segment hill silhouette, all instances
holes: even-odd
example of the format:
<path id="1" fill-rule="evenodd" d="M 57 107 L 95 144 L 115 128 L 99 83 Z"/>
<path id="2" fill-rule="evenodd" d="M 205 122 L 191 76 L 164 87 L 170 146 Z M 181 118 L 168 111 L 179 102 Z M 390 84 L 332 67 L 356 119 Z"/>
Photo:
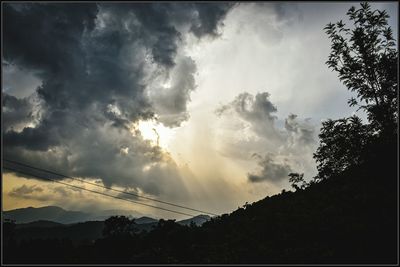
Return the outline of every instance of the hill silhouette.
<path id="1" fill-rule="evenodd" d="M 377 169 L 376 160 L 348 170 L 341 174 L 301 190 L 284 192 L 244 206 L 231 213 L 213 218 L 199 227 L 182 225 L 170 220 L 160 220 L 150 232 L 138 232 L 131 235 L 107 236 L 99 238 L 98 234 L 104 227 L 103 222 L 78 223 L 69 228 L 62 228 L 63 236 L 47 239 L 42 230 L 38 236 L 18 243 L 8 244 L 7 262 L 30 263 L 165 263 L 341 263 L 395 263 L 397 258 L 397 196 L 396 165 L 396 145 L 385 151 L 392 151 L 382 156 Z M 78 238 L 98 239 L 94 242 L 76 244 L 70 240 L 73 231 Z M 57 228 L 46 229 L 49 235 Z M 83 227 L 80 231 L 76 231 L 76 227 Z M 97 235 L 90 236 L 95 230 Z"/>
<path id="2" fill-rule="evenodd" d="M 66 239 L 70 240 L 75 244 L 90 243 L 102 237 L 104 225 L 104 221 L 98 220 L 66 224 L 45 220 L 40 220 L 31 222 L 15 224 L 14 237 L 17 242 L 27 241 L 37 239 Z M 158 225 L 158 220 L 144 216 L 134 219 L 135 225 L 135 229 L 138 231 L 148 232 L 154 229 Z M 194 225 L 200 226 L 205 222 L 210 219 L 206 214 L 188 219 L 176 222 L 181 225 L 190 225 L 193 221 Z"/>
<path id="3" fill-rule="evenodd" d="M 106 210 L 94 211 L 90 213 L 87 212 L 66 210 L 60 207 L 56 206 L 45 206 L 36 208 L 32 207 L 22 208 L 11 210 L 5 211 L 3 212 L 4 218 L 8 219 L 13 220 L 18 224 L 25 223 L 29 223 L 39 221 L 49 221 L 56 222 L 62 224 L 68 224 L 89 221 L 102 221 L 112 216 L 121 215 L 126 216 L 132 218 L 143 218 L 144 221 L 152 219 L 155 223 L 157 220 L 148 217 L 142 216 L 142 214 L 137 212 L 133 210 Z"/>
<path id="4" fill-rule="evenodd" d="M 8 211 L 4 211 L 3 215 L 6 218 L 14 220 L 18 223 L 27 223 L 36 221 L 40 220 L 44 220 L 56 222 L 65 224 L 79 222 L 89 220 L 92 214 L 78 211 L 68 211 L 56 206 L 46 206 L 37 208 L 31 207 L 12 210 Z"/>
<path id="5" fill-rule="evenodd" d="M 40 228 L 48 228 L 62 226 L 63 224 L 51 221 L 43 220 L 40 220 L 32 222 L 17 224 L 15 229 L 31 228 L 35 227 Z"/>
<path id="6" fill-rule="evenodd" d="M 182 225 L 189 225 L 193 223 L 194 224 L 197 226 L 200 226 L 211 219 L 211 217 L 207 215 L 199 215 L 192 218 L 183 220 L 176 222 Z"/>

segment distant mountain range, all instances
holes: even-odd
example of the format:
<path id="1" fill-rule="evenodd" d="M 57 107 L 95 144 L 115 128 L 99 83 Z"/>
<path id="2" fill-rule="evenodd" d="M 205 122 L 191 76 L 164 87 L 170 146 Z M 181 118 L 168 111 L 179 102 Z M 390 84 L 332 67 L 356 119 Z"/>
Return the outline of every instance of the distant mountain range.
<path id="1" fill-rule="evenodd" d="M 57 206 L 46 206 L 44 207 L 34 208 L 32 207 L 16 209 L 3 212 L 4 218 L 13 220 L 18 224 L 33 225 L 42 227 L 46 227 L 47 225 L 54 226 L 54 224 L 70 224 L 91 221 L 103 221 L 112 216 L 121 215 L 136 219 L 135 220 L 136 224 L 144 225 L 145 224 L 154 224 L 158 222 L 158 219 L 145 216 L 141 216 L 141 214 L 135 211 L 119 210 L 106 210 L 94 213 L 88 213 L 80 211 L 69 211 Z M 192 222 L 199 226 L 211 218 L 207 215 L 200 215 L 176 222 L 185 225 L 190 225 Z"/>
<path id="2" fill-rule="evenodd" d="M 28 223 L 42 220 L 43 221 L 50 221 L 63 224 L 68 224 L 89 221 L 102 221 L 106 219 L 111 216 L 119 215 L 123 215 L 131 218 L 135 218 L 143 216 L 143 215 L 135 211 L 121 210 L 108 210 L 100 211 L 93 213 L 88 213 L 80 211 L 69 211 L 59 207 L 55 206 L 47 206 L 43 207 L 35 208 L 32 207 L 16 209 L 2 212 L 5 219 L 10 219 L 15 220 L 17 224 L 24 223 Z"/>
<path id="3" fill-rule="evenodd" d="M 192 218 L 184 220 L 178 221 L 177 223 L 184 225 L 189 225 L 193 222 L 195 225 L 200 226 L 205 222 L 209 220 L 210 220 L 211 217 L 207 215 L 199 215 Z"/>
<path id="4" fill-rule="evenodd" d="M 66 224 L 84 221 L 90 220 L 92 216 L 88 213 L 77 211 L 68 211 L 56 206 L 48 206 L 44 207 L 36 208 L 31 207 L 5 211 L 3 213 L 4 218 L 9 219 L 15 220 L 16 223 L 27 223 L 41 220 L 54 222 Z"/>
<path id="5" fill-rule="evenodd" d="M 68 238 L 77 242 L 94 240 L 101 237 L 104 226 L 104 220 L 111 216 L 122 215 L 134 218 L 129 211 L 119 210 L 108 210 L 93 214 L 77 211 L 68 211 L 56 206 L 48 206 L 44 207 L 36 208 L 31 207 L 5 211 L 3 213 L 4 219 L 8 219 L 15 220 L 16 224 L 16 240 L 44 238 L 42 239 L 53 238 L 61 239 Z M 142 216 L 134 219 L 139 230 L 148 231 L 152 230 L 157 224 L 159 220 L 146 216 Z M 178 221 L 176 222 L 182 225 L 190 225 L 192 222 L 198 226 L 202 225 L 206 221 L 211 218 L 207 215 L 199 215 L 189 219 Z"/>
<path id="6" fill-rule="evenodd" d="M 135 223 L 137 224 L 141 224 L 156 223 L 159 221 L 157 220 L 156 219 L 144 216 L 143 217 L 137 218 L 135 219 Z"/>

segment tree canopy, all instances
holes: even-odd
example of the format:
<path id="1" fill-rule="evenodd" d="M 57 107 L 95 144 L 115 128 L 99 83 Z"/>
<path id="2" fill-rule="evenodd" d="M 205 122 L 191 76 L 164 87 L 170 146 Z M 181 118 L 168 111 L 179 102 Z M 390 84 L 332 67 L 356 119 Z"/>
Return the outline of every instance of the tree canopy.
<path id="1" fill-rule="evenodd" d="M 352 97 L 348 101 L 349 106 L 358 106 L 358 110 L 363 110 L 367 115 L 368 123 L 364 124 L 360 118 L 355 115 L 348 118 L 343 118 L 336 120 L 329 119 L 323 123 L 320 134 L 320 144 L 314 156 L 317 162 L 318 173 L 314 180 L 322 180 L 339 173 L 353 166 L 361 164 L 376 143 L 390 143 L 396 138 L 398 117 L 397 102 L 397 72 L 398 54 L 392 31 L 387 21 L 389 17 L 386 11 L 372 10 L 368 3 L 362 3 L 360 8 L 351 7 L 347 13 L 352 27 L 347 27 L 345 23 L 341 20 L 335 23 L 330 23 L 324 28 L 331 41 L 331 52 L 326 63 L 328 67 L 337 72 L 340 79 L 349 90 L 356 93 L 356 97 Z"/>
<path id="2" fill-rule="evenodd" d="M 357 106 L 367 113 L 369 121 L 376 132 L 387 131 L 394 131 L 397 129 L 396 124 L 398 118 L 397 105 L 397 68 L 398 54 L 395 41 L 391 28 L 388 24 L 388 15 L 386 11 L 375 10 L 373 11 L 368 3 L 362 3 L 360 8 L 351 7 L 347 13 L 349 20 L 353 25 L 350 29 L 342 20 L 336 23 L 330 23 L 324 28 L 326 32 L 331 40 L 331 52 L 326 63 L 328 66 L 339 74 L 339 78 L 346 86 L 351 91 L 356 92 L 357 98 L 351 98 L 348 102 L 350 106 Z"/>

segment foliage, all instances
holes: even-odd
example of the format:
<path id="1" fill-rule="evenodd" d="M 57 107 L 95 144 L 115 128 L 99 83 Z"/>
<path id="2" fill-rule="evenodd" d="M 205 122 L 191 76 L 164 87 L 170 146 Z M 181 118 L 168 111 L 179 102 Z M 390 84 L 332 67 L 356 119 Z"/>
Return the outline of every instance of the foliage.
<path id="1" fill-rule="evenodd" d="M 393 133 L 397 129 L 396 124 L 398 119 L 397 106 L 397 69 L 398 53 L 396 49 L 396 44 L 391 29 L 388 25 L 388 15 L 386 11 L 375 10 L 371 11 L 369 3 L 362 3 L 360 8 L 351 7 L 347 13 L 349 17 L 349 21 L 353 23 L 353 28 L 348 28 L 342 20 L 336 23 L 330 23 L 324 28 L 332 42 L 330 55 L 326 64 L 332 69 L 338 72 L 340 80 L 345 84 L 348 89 L 356 93 L 358 99 L 352 98 L 348 102 L 350 106 L 358 106 L 367 113 L 369 120 L 375 131 L 381 131 Z"/>
<path id="2" fill-rule="evenodd" d="M 289 181 L 291 184 L 291 185 L 296 191 L 299 190 L 305 189 L 308 185 L 306 181 L 305 183 L 304 176 L 304 172 L 303 174 L 295 173 L 290 173 L 289 176 Z"/>
<path id="3" fill-rule="evenodd" d="M 32 239 L 14 244 L 6 243 L 5 263 L 87 263 L 96 264 L 105 263 L 144 264 L 148 263 L 157 264 L 186 264 L 269 263 L 289 264 L 294 263 L 365 263 L 374 264 L 381 263 L 392 264 L 397 261 L 397 232 L 396 179 L 385 179 L 386 183 L 376 183 L 376 176 L 389 177 L 396 177 L 395 160 L 396 151 L 390 154 L 381 156 L 382 168 L 376 168 L 376 162 L 367 161 L 357 167 L 352 167 L 331 179 L 327 179 L 301 190 L 271 196 L 230 213 L 215 218 L 199 227 L 182 226 L 173 221 L 161 220 L 152 231 L 131 236 L 128 232 L 122 235 L 126 238 L 116 238 L 105 237 L 88 244 L 72 244 L 64 240 L 40 239 Z"/>
<path id="4" fill-rule="evenodd" d="M 134 219 L 130 220 L 130 219 L 124 216 L 113 216 L 105 220 L 103 232 L 103 236 L 108 237 L 114 237 L 128 234 L 129 235 L 133 235 L 136 230 L 134 226 L 135 226 L 135 222 Z"/>
<path id="5" fill-rule="evenodd" d="M 372 149 L 382 143 L 390 143 L 396 138 L 398 117 L 397 104 L 397 67 L 398 55 L 391 29 L 388 25 L 388 16 L 386 11 L 375 10 L 371 11 L 369 3 L 362 3 L 360 8 L 351 7 L 347 13 L 349 20 L 354 25 L 350 29 L 342 20 L 336 23 L 330 23 L 324 28 L 332 42 L 331 49 L 327 65 L 339 74 L 339 78 L 349 90 L 356 92 L 357 99 L 353 97 L 347 102 L 351 106 L 357 106 L 367 114 L 368 124 L 363 124 L 360 118 L 356 116 L 335 120 L 329 119 L 323 123 L 320 134 L 320 144 L 314 156 L 317 162 L 318 173 L 314 181 L 319 181 L 338 174 L 352 166 L 359 166 L 369 154 L 378 153 Z"/>
<path id="6" fill-rule="evenodd" d="M 9 220 L 6 219 L 3 223 L 3 228 L 4 232 L 3 239 L 5 242 L 9 242 L 10 241 L 14 238 L 15 232 L 15 228 L 16 226 L 15 221 Z"/>
<path id="7" fill-rule="evenodd" d="M 349 168 L 351 166 L 356 166 L 362 164 L 364 152 L 371 138 L 370 135 L 370 129 L 368 125 L 364 125 L 359 117 L 353 115 L 352 117 L 335 120 L 330 119 L 322 123 L 322 127 L 319 136 L 320 140 L 320 144 L 317 150 L 314 154 L 317 164 L 318 173 L 315 180 L 321 180 L 338 174 Z"/>

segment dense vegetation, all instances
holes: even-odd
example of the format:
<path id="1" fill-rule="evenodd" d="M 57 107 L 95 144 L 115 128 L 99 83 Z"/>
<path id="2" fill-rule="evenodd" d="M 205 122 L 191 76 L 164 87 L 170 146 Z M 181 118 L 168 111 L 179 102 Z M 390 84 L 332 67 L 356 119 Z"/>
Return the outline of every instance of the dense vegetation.
<path id="1" fill-rule="evenodd" d="M 304 182 L 302 174 L 291 173 L 290 179 L 296 192 L 287 191 L 244 206 L 231 213 L 217 217 L 199 227 L 194 225 L 184 226 L 172 221 L 160 220 L 154 230 L 149 232 L 135 231 L 135 222 L 123 217 L 112 217 L 105 222 L 103 237 L 91 243 L 74 244 L 69 240 L 28 240 L 17 243 L 13 237 L 13 224 L 4 224 L 4 262 L 34 263 L 235 263 L 396 263 L 398 231 L 397 223 L 397 174 L 397 128 L 398 122 L 397 99 L 397 68 L 398 56 L 391 30 L 387 25 L 387 14 L 383 11 L 371 11 L 368 4 L 362 4 L 360 9 L 351 8 L 348 13 L 354 27 L 350 29 L 341 22 L 330 24 L 325 28 L 332 41 L 331 54 L 327 63 L 329 67 L 338 72 L 340 78 L 348 88 L 356 93 L 357 97 L 349 100 L 349 104 L 365 111 L 368 117 L 368 123 L 364 123 L 357 116 L 324 122 L 320 134 L 321 143 L 314 156 L 318 165 L 318 175 L 308 183 Z"/>

